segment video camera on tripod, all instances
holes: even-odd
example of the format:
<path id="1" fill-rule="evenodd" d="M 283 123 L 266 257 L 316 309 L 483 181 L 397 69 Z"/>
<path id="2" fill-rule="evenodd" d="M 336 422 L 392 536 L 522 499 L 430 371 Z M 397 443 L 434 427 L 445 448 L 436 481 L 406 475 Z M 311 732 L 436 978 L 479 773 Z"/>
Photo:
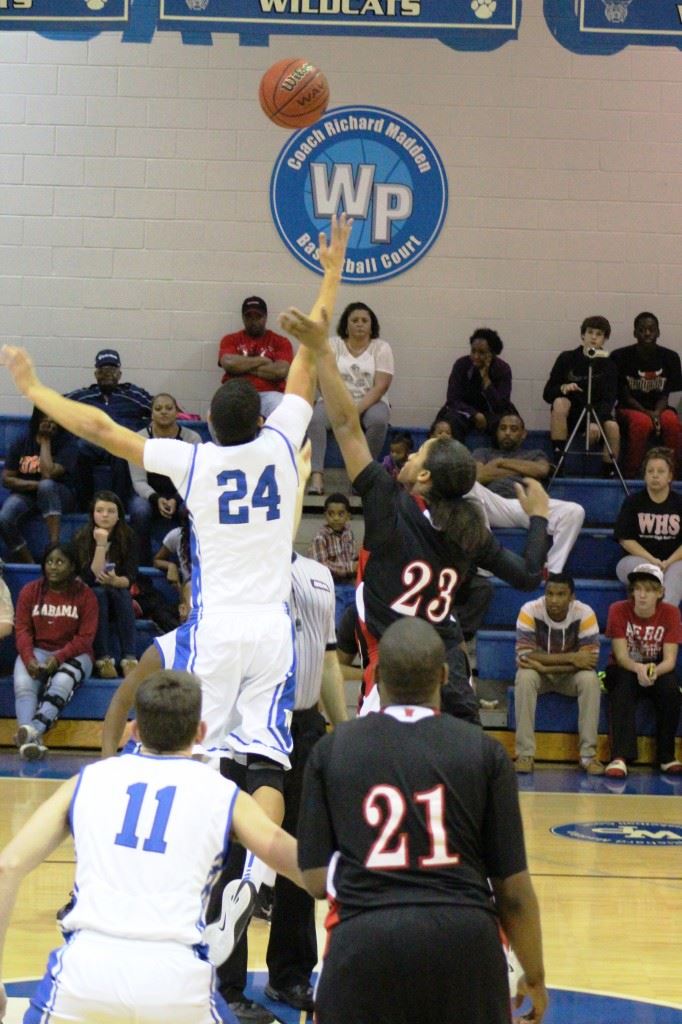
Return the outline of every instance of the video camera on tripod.
<path id="1" fill-rule="evenodd" d="M 593 360 L 609 358 L 609 352 L 600 347 L 594 346 L 589 346 L 583 349 L 584 354 L 589 361 L 587 369 L 587 384 L 585 404 L 564 447 L 550 480 L 549 488 L 560 474 L 567 455 L 571 450 L 581 425 L 585 420 L 585 453 L 590 454 L 590 425 L 596 425 L 624 490 L 627 496 L 629 491 L 598 414 L 594 406 L 592 397 L 593 389 Z"/>

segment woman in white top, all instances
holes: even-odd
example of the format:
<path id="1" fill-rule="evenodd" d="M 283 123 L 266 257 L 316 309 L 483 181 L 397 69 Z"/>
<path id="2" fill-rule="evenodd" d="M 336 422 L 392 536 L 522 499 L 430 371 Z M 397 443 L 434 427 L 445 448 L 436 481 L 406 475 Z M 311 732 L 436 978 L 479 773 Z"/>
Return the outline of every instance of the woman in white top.
<path id="1" fill-rule="evenodd" d="M 340 373 L 357 406 L 363 428 L 371 454 L 376 460 L 383 447 L 389 423 L 390 406 L 386 395 L 394 375 L 394 360 L 390 345 L 379 337 L 380 327 L 374 311 L 363 302 L 353 302 L 344 309 L 337 326 L 337 336 L 331 339 Z M 324 403 L 320 397 L 315 406 L 309 428 L 309 435 L 312 445 L 312 469 L 309 494 L 324 494 L 324 479 L 323 474 L 328 432 L 330 424 L 325 412 Z"/>

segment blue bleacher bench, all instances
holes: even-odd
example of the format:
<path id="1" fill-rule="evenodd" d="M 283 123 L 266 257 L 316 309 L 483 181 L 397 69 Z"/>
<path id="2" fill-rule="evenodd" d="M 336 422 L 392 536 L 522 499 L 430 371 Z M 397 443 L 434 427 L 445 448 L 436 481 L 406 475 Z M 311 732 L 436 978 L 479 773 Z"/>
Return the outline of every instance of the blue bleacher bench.
<path id="1" fill-rule="evenodd" d="M 99 720 L 103 719 L 121 679 L 106 680 L 95 678 L 91 678 L 81 685 L 76 691 L 71 700 L 60 714 L 60 718 L 68 720 Z M 0 718 L 15 718 L 15 704 L 12 677 L 0 679 Z"/>
<path id="2" fill-rule="evenodd" d="M 480 679 L 491 679 L 512 682 L 516 672 L 515 655 L 515 632 L 482 630 L 477 635 L 477 668 Z M 577 700 L 557 693 L 539 694 L 537 706 L 535 727 L 537 732 L 578 733 Z M 655 735 L 655 722 L 653 708 L 648 700 L 638 701 L 637 714 L 637 725 L 638 735 L 651 736 Z M 512 730 L 516 728 L 514 686 L 509 686 L 507 691 L 508 711 L 507 727 Z M 598 669 L 604 669 L 608 661 L 610 650 L 609 640 L 601 636 Z M 599 729 L 600 733 L 608 733 L 607 702 L 606 695 L 602 694 Z M 682 672 L 682 652 L 678 660 L 678 672 Z M 678 735 L 682 736 L 682 714 L 678 729 Z"/>
<path id="3" fill-rule="evenodd" d="M 535 731 L 541 732 L 578 734 L 578 700 L 558 693 L 539 694 L 536 708 Z M 655 710 L 651 701 L 647 699 L 638 700 L 635 715 L 637 736 L 654 737 L 656 733 L 655 722 Z M 601 697 L 598 733 L 609 734 L 608 697 L 606 693 L 602 693 Z M 515 702 L 515 689 L 511 685 L 507 690 L 507 726 L 511 731 L 516 729 Z M 682 737 L 682 713 L 678 723 L 677 736 Z"/>
<path id="4" fill-rule="evenodd" d="M 522 592 L 497 579 L 490 579 L 493 589 L 493 597 L 486 614 L 484 622 L 486 627 L 514 630 L 519 610 L 524 603 L 542 595 L 542 588 L 532 592 Z M 626 598 L 626 589 L 617 579 L 601 580 L 575 578 L 576 597 L 594 610 L 601 628 L 605 628 L 610 604 Z"/>
<path id="5" fill-rule="evenodd" d="M 615 579 L 616 565 L 625 554 L 623 549 L 613 536 L 613 530 L 608 528 L 583 528 L 570 554 L 564 570 L 575 577 L 586 577 L 602 579 Z M 493 530 L 503 546 L 519 554 L 523 554 L 527 541 L 527 531 L 520 529 L 505 529 Z"/>

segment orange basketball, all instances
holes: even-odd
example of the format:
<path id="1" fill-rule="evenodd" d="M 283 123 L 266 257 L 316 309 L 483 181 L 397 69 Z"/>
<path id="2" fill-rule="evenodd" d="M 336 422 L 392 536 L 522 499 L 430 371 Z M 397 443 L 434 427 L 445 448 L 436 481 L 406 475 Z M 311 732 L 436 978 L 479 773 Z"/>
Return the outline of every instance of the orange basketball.
<path id="1" fill-rule="evenodd" d="M 286 58 L 272 65 L 262 77 L 259 90 L 259 101 L 262 109 L 269 119 L 279 126 L 295 129 L 311 125 L 325 112 L 329 101 L 329 87 L 324 73 L 303 58 Z"/>

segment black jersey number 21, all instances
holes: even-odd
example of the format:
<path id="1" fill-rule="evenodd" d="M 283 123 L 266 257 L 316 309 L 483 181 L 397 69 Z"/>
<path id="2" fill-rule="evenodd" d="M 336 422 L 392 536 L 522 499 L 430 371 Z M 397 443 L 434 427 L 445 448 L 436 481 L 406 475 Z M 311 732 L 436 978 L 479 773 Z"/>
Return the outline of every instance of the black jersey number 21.
<path id="1" fill-rule="evenodd" d="M 408 809 L 406 798 L 397 787 L 389 784 L 380 784 L 371 788 L 363 803 L 363 814 L 368 826 L 378 830 L 378 836 L 372 844 L 365 861 L 365 866 L 370 869 L 379 870 L 407 869 L 410 865 L 410 834 L 402 829 Z M 418 866 L 423 869 L 457 866 L 460 860 L 459 854 L 449 851 L 445 819 L 445 789 L 440 783 L 431 790 L 412 793 L 413 804 L 420 805 L 424 808 L 424 823 L 429 839 L 429 854 L 418 858 Z"/>

